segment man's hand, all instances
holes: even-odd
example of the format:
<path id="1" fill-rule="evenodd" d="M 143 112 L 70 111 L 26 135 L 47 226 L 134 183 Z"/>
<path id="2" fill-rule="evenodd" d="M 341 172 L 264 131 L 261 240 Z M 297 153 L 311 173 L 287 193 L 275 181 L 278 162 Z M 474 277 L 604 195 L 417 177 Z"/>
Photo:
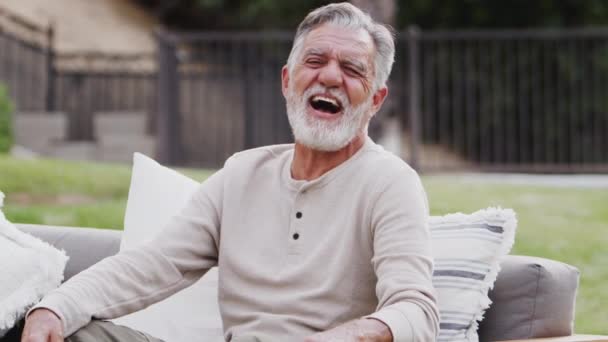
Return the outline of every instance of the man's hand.
<path id="1" fill-rule="evenodd" d="M 63 326 L 61 321 L 55 313 L 47 309 L 42 308 L 32 311 L 26 320 L 24 329 L 22 335 L 21 342 L 63 342 Z"/>
<path id="2" fill-rule="evenodd" d="M 385 324 L 378 320 L 374 319 L 367 319 L 365 318 L 351 321 L 336 327 L 330 330 L 312 335 L 305 339 L 305 342 L 393 342 L 391 331 Z"/>

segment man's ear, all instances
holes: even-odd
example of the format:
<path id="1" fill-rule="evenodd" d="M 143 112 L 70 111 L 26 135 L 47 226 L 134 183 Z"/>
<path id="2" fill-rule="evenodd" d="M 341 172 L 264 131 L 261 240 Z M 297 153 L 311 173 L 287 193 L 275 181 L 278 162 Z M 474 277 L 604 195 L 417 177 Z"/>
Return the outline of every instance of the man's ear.
<path id="1" fill-rule="evenodd" d="M 380 109 L 386 98 L 388 94 L 388 88 L 385 86 L 378 89 L 373 95 L 373 99 L 372 97 L 373 103 L 373 107 L 374 113 L 378 112 Z"/>
<path id="2" fill-rule="evenodd" d="M 287 65 L 286 65 L 284 66 L 283 66 L 281 74 L 282 82 L 282 92 L 285 98 L 287 97 L 287 94 L 289 82 L 289 71 Z"/>

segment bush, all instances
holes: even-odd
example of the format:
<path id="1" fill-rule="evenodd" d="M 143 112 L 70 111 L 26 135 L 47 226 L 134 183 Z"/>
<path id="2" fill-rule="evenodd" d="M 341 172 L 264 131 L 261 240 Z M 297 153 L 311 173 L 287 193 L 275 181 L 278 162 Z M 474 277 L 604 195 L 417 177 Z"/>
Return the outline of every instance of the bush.
<path id="1" fill-rule="evenodd" d="M 13 109 L 11 102 L 8 96 L 7 89 L 0 83 L 0 153 L 7 153 L 10 149 L 13 143 L 13 139 L 12 122 L 11 116 Z"/>

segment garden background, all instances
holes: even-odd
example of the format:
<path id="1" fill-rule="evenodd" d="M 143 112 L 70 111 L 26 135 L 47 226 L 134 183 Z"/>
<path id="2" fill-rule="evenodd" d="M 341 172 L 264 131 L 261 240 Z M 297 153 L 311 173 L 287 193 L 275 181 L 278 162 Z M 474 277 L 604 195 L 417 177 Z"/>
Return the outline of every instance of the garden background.
<path id="1" fill-rule="evenodd" d="M 421 133 L 420 143 L 428 144 L 420 154 L 436 153 L 438 159 L 459 158 L 447 167 L 421 171 L 433 215 L 473 211 L 490 206 L 512 208 L 518 213 L 519 227 L 513 253 L 545 257 L 570 263 L 581 270 L 575 330 L 582 333 L 608 334 L 608 291 L 604 288 L 608 277 L 608 190 L 604 166 L 608 164 L 608 100 L 605 96 L 608 42 L 605 27 L 608 23 L 608 3 L 599 0 L 577 1 L 495 1 L 470 0 L 462 1 L 397 0 L 389 1 L 353 1 L 393 24 L 399 33 L 414 25 L 424 32 L 455 32 L 459 30 L 488 30 L 496 34 L 480 38 L 492 45 L 507 34 L 535 33 L 522 38 L 524 48 L 541 32 L 551 48 L 538 53 L 550 55 L 549 73 L 541 74 L 543 100 L 536 103 L 534 78 L 509 81 L 509 61 L 516 60 L 534 70 L 534 49 L 521 49 L 519 54 L 510 55 L 505 47 L 495 68 L 476 69 L 476 75 L 489 75 L 488 88 L 501 91 L 500 95 L 484 94 L 493 100 L 490 113 L 500 106 L 500 114 L 485 122 L 492 133 L 492 151 L 504 152 L 505 160 L 480 160 L 469 157 L 457 147 L 458 138 L 444 139 L 458 131 L 458 119 L 441 120 L 458 101 L 458 79 L 466 76 L 461 68 L 446 80 L 434 80 L 433 86 L 448 95 L 436 98 L 436 121 L 425 121 L 431 134 Z M 145 75 L 153 85 L 156 81 L 156 41 L 152 32 L 158 24 L 177 35 L 187 32 L 221 32 L 226 36 L 247 31 L 262 35 L 279 30 L 292 31 L 307 11 L 329 1 L 307 0 L 254 0 L 98 1 L 96 7 L 88 7 L 89 22 L 75 20 L 88 14 L 74 12 L 83 1 L 58 0 L 47 6 L 43 0 L 7 0 L 0 7 L 0 77 L 0 142 L 0 190 L 6 194 L 4 213 L 12 222 L 122 229 L 130 178 L 130 155 L 137 147 L 129 130 L 106 135 L 92 128 L 95 121 L 90 109 L 107 97 L 118 107 L 101 107 L 112 119 L 142 112 L 143 105 L 152 104 L 140 129 L 143 135 L 156 136 L 156 89 L 151 88 L 145 97 L 136 91 L 150 86 L 136 81 Z M 24 147 L 35 138 L 22 132 L 26 116 L 57 119 L 64 126 L 60 140 L 49 139 L 47 145 L 60 144 L 61 152 Z M 412 131 L 411 116 L 384 112 L 372 133 L 381 140 L 390 132 L 395 132 L 405 160 L 411 160 L 407 148 Z M 543 137 L 543 144 L 556 149 L 558 158 L 543 157 L 530 161 L 523 158 L 539 148 L 534 139 L 519 133 L 528 114 L 533 120 L 538 112 L 549 120 L 534 123 L 552 138 Z M 214 63 L 232 55 L 216 55 L 214 61 L 200 57 L 222 45 L 214 40 L 211 44 L 193 44 L 173 50 L 176 58 L 191 50 L 195 64 L 179 61 L 178 72 L 201 69 L 201 63 Z M 187 93 L 178 98 L 185 103 L 205 90 L 196 80 L 217 80 L 218 74 L 197 74 L 178 82 Z M 20 36 L 28 44 L 14 43 L 15 32 L 53 33 L 53 51 L 43 42 L 39 46 Z M 56 58 L 50 68 L 34 69 L 60 77 L 49 87 L 47 76 L 40 78 L 23 64 L 40 60 L 44 67 L 47 55 Z M 507 182 L 509 174 L 491 174 L 480 163 L 502 173 L 507 161 L 534 175 L 523 175 L 518 182 Z M 179 168 L 201 182 L 217 168 Z M 88 72 L 106 83 L 90 93 L 84 92 Z M 219 114 L 211 120 L 200 119 L 204 126 L 232 122 Z M 578 59 L 577 45 L 590 47 L 592 58 Z M 489 145 L 482 134 L 472 142 L 474 151 Z M 101 93 L 105 86 L 112 88 L 115 81 L 124 85 L 117 94 Z M 99 41 L 79 37 L 78 33 L 100 32 Z M 511 109 L 519 120 L 506 132 L 496 128 L 510 125 Z M 509 158 L 509 140 L 515 142 L 519 157 Z M 220 136 L 218 142 L 228 144 L 228 138 L 247 140 L 242 136 Z M 446 63 L 459 65 L 467 59 L 448 59 Z M 427 114 L 428 104 L 423 103 L 418 114 Z M 192 164 L 180 159 L 174 164 L 182 167 Z M 412 86 L 408 83 L 402 91 L 410 96 Z M 201 153 L 205 146 L 200 144 L 191 153 Z M 557 43 L 563 37 L 570 37 L 564 46 Z M 212 152 L 220 158 L 231 151 Z M 437 58 L 438 72 L 445 60 Z M 48 103 L 54 105 L 53 111 L 46 111 Z M 256 125 L 272 124 L 260 119 Z M 47 128 L 33 134 L 43 136 Z M 114 30 L 129 37 L 123 40 Z M 558 177 L 544 175 L 566 172 Z M 223 107 L 227 102 L 213 99 Z M 120 152 L 119 160 L 109 160 Z M 44 53 L 35 55 L 34 47 Z M 89 159 L 72 162 L 65 159 Z M 254 103 L 264 108 L 263 101 Z M 422 76 L 422 92 L 426 83 Z"/>

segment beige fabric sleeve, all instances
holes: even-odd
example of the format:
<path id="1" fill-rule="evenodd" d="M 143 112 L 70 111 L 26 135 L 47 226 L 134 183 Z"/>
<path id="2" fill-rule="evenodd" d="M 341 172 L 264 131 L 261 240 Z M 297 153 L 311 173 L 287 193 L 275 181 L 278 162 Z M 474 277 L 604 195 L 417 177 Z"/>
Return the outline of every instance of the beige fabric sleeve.
<path id="1" fill-rule="evenodd" d="M 369 316 L 381 320 L 390 328 L 395 342 L 426 341 L 434 341 L 438 332 L 439 318 L 434 289 L 432 285 L 432 271 L 433 267 L 428 226 L 428 207 L 426 195 L 418 176 L 412 169 L 406 168 L 404 172 L 389 180 L 375 202 L 372 214 L 372 220 L 374 255 L 372 262 L 377 278 L 376 292 L 379 302 L 377 311 Z"/>
<path id="2" fill-rule="evenodd" d="M 222 198 L 223 194 L 223 171 L 218 171 L 201 185 L 187 204 L 156 237 L 139 247 L 122 251 L 116 255 L 105 259 L 88 269 L 76 275 L 61 286 L 44 297 L 42 301 L 31 310 L 38 308 L 47 308 L 56 313 L 62 320 L 65 336 L 69 336 L 92 319 L 109 319 L 119 317 L 144 308 L 167 297 L 192 284 L 217 263 Z"/>

